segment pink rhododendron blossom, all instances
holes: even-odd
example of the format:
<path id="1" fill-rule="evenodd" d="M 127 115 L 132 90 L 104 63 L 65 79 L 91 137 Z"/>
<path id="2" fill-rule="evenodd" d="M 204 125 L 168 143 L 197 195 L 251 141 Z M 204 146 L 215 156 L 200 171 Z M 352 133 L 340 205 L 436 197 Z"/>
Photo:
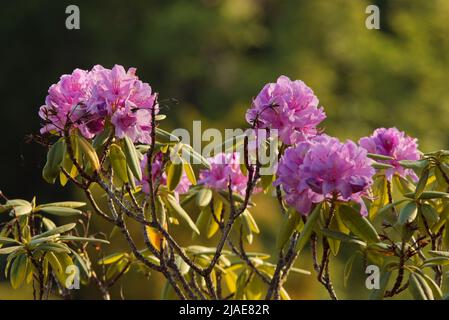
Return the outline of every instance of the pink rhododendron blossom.
<path id="1" fill-rule="evenodd" d="M 375 130 L 371 136 L 361 138 L 359 141 L 360 146 L 366 149 L 370 153 L 378 154 L 393 157 L 393 160 L 385 160 L 380 161 L 394 166 L 394 168 L 388 169 L 386 171 L 386 175 L 389 180 L 395 173 L 403 177 L 409 176 L 417 182 L 418 178 L 412 169 L 403 168 L 399 163 L 400 160 L 420 160 L 420 153 L 418 149 L 417 139 L 405 135 L 405 133 L 393 127 L 394 128 L 379 128 Z"/>
<path id="2" fill-rule="evenodd" d="M 285 193 L 285 199 L 288 204 L 294 207 L 302 214 L 307 215 L 310 211 L 313 203 L 317 203 L 336 196 L 338 200 L 347 201 L 352 200 L 361 204 L 361 214 L 366 215 L 367 211 L 361 197 L 367 194 L 368 189 L 372 183 L 372 177 L 376 171 L 371 167 L 372 160 L 368 158 L 366 150 L 358 146 L 350 140 L 344 143 L 335 138 L 324 135 L 320 135 L 309 141 L 300 142 L 297 146 L 286 149 L 284 154 L 278 166 L 276 185 L 281 185 Z"/>
<path id="3" fill-rule="evenodd" d="M 162 167 L 163 163 L 163 154 L 160 152 L 155 155 L 155 156 L 151 166 L 151 170 L 152 178 L 154 184 L 159 183 L 162 185 L 166 185 L 167 179 L 166 174 Z M 146 154 L 145 154 L 140 164 L 142 171 L 142 181 L 137 181 L 137 185 L 138 184 L 142 186 L 142 191 L 147 194 L 149 193 L 149 184 L 148 177 L 149 179 L 148 170 L 148 158 Z M 183 172 L 180 182 L 174 191 L 178 194 L 182 194 L 188 192 L 191 185 L 191 183 L 187 176 L 185 172 Z"/>
<path id="4" fill-rule="evenodd" d="M 318 107 L 319 102 L 312 90 L 303 82 L 299 80 L 291 81 L 287 76 L 280 76 L 275 83 L 266 84 L 259 94 L 254 100 L 251 108 L 247 111 L 246 118 L 249 124 L 254 124 L 256 128 L 264 128 L 277 129 L 281 140 L 286 144 L 291 145 L 317 135 L 317 125 L 325 119 L 326 117 L 322 107 Z"/>
<path id="5" fill-rule="evenodd" d="M 209 159 L 208 160 L 212 167 L 208 170 L 201 170 L 199 183 L 216 190 L 229 191 L 228 186 L 230 181 L 232 191 L 241 194 L 239 195 L 244 195 L 246 190 L 248 178 L 242 172 L 240 166 L 240 155 L 237 151 L 233 153 L 220 153 Z"/>
<path id="6" fill-rule="evenodd" d="M 77 69 L 70 75 L 64 75 L 58 83 L 50 87 L 45 106 L 41 107 L 39 114 L 45 122 L 41 132 L 54 132 L 61 133 L 69 119 L 72 128 L 78 128 L 84 137 L 91 138 L 103 130 L 106 123 L 110 122 L 114 125 L 116 137 L 121 138 L 125 135 L 129 136 L 134 142 L 150 143 L 151 119 L 151 108 L 155 107 L 155 115 L 159 111 L 156 94 L 152 92 L 150 85 L 139 80 L 136 74 L 136 68 L 125 70 L 123 66 L 116 65 L 111 69 L 107 69 L 99 65 L 95 65 L 90 72 Z"/>

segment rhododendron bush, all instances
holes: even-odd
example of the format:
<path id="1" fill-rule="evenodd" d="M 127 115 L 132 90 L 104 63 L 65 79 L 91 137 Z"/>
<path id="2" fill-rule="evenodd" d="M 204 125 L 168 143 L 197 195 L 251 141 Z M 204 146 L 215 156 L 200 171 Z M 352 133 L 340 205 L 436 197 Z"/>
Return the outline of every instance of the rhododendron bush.
<path id="1" fill-rule="evenodd" d="M 304 82 L 280 76 L 275 83 L 266 84 L 249 105 L 246 117 L 248 127 L 257 133 L 251 137 L 246 135 L 221 151 L 205 155 L 178 137 L 162 129 L 165 116 L 160 113 L 157 94 L 150 85 L 139 79 L 134 68 L 126 69 L 118 64 L 111 69 L 96 65 L 89 71 L 76 69 L 51 86 L 38 114 L 42 122 L 41 139 L 49 147 L 42 174 L 47 183 L 74 186 L 83 192 L 87 203 L 68 201 L 41 204 L 20 199 L 9 199 L 4 194 L 0 212 L 10 216 L 0 231 L 0 254 L 7 255 L 6 275 L 15 289 L 32 282 L 36 299 L 45 299 L 51 293 L 70 298 L 77 273 L 67 272 L 74 265 L 79 272 L 81 285 L 95 284 L 104 299 L 110 299 L 109 290 L 131 270 L 140 271 L 143 279 L 151 273 L 160 273 L 167 282 L 160 296 L 164 299 L 290 299 L 284 286 L 292 272 L 318 279 L 333 300 L 338 298 L 330 272 L 344 245 L 352 253 L 340 278 L 348 279 L 356 259 L 380 269 L 379 279 L 371 291 L 370 298 L 379 299 L 393 297 L 407 290 L 414 299 L 444 299 L 445 266 L 449 264 L 449 151 L 421 152 L 416 139 L 395 128 L 380 128 L 357 141 L 343 141 L 326 133 L 322 125 L 326 115 L 313 91 Z M 272 213 L 274 221 L 281 221 L 274 252 L 252 252 L 251 247 L 254 237 L 263 237 L 264 230 L 258 227 L 253 196 L 257 192 L 278 201 L 278 211 Z M 112 234 L 93 228 L 89 222 L 94 214 L 113 226 Z M 276 163 L 262 163 L 260 154 L 269 150 L 269 145 L 275 145 Z M 129 250 L 116 252 L 108 248 L 119 235 L 126 241 Z M 295 268 L 295 263 L 311 256 L 314 271 Z M 181 239 L 174 233 L 178 228 L 192 233 L 191 240 Z M 61 225 L 55 224 L 55 216 L 69 217 L 73 222 Z M 110 254 L 102 257 L 92 253 L 92 246 Z"/>

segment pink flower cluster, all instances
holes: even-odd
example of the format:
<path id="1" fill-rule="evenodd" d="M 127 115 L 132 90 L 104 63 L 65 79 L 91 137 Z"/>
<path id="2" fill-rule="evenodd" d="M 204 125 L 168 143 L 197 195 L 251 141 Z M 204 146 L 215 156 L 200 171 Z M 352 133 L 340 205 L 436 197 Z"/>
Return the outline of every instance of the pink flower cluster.
<path id="1" fill-rule="evenodd" d="M 398 164 L 400 160 L 420 160 L 420 154 L 417 143 L 417 139 L 405 135 L 405 133 L 393 127 L 394 128 L 379 128 L 375 130 L 371 136 L 361 138 L 359 141 L 360 146 L 366 149 L 369 153 L 373 153 L 393 157 L 393 160 L 380 161 L 394 166 L 394 168 L 388 169 L 386 171 L 387 178 L 391 180 L 391 179 L 395 173 L 403 177 L 409 176 L 417 182 L 418 178 L 413 170 L 404 168 Z"/>
<path id="2" fill-rule="evenodd" d="M 281 140 L 287 145 L 291 145 L 305 140 L 317 134 L 317 125 L 324 120 L 326 116 L 322 107 L 318 107 L 319 102 L 312 90 L 303 82 L 299 80 L 291 81 L 287 76 L 280 76 L 275 83 L 267 83 L 254 100 L 251 108 L 247 111 L 246 118 L 249 123 L 257 128 L 264 128 L 277 129 Z"/>
<path id="3" fill-rule="evenodd" d="M 286 150 L 278 166 L 276 185 L 281 185 L 286 194 L 285 199 L 287 203 L 295 208 L 302 214 L 307 215 L 310 211 L 313 203 L 317 203 L 335 196 L 338 200 L 347 201 L 352 200 L 361 204 L 361 212 L 364 216 L 368 213 L 361 197 L 366 194 L 373 181 L 372 177 L 375 172 L 371 165 L 372 161 L 367 156 L 367 151 L 349 140 L 343 144 L 337 139 L 323 134 L 308 141 L 298 143 L 295 147 L 291 147 Z"/>
<path id="4" fill-rule="evenodd" d="M 152 179 L 154 184 L 158 182 L 162 185 L 166 185 L 167 181 L 167 177 L 165 172 L 162 167 L 163 163 L 163 154 L 160 152 L 155 155 L 155 156 L 151 166 L 151 171 Z M 142 176 L 142 181 L 137 181 L 137 184 L 142 186 L 142 191 L 147 194 L 149 194 L 149 185 L 148 162 L 148 158 L 146 154 L 145 154 L 141 162 Z M 180 181 L 175 190 L 176 193 L 180 194 L 187 193 L 191 185 L 191 183 L 184 171 Z"/>
<path id="5" fill-rule="evenodd" d="M 245 195 L 248 178 L 242 172 L 240 166 L 240 156 L 238 152 L 232 153 L 220 153 L 209 159 L 208 160 L 211 165 L 210 170 L 201 170 L 199 183 L 216 190 L 221 190 L 228 191 L 229 182 L 231 182 L 232 191 L 241 195 Z"/>
<path id="6" fill-rule="evenodd" d="M 84 137 L 91 138 L 101 132 L 109 122 L 114 126 L 116 137 L 121 138 L 127 135 L 135 142 L 150 143 L 151 119 L 151 108 L 156 108 L 154 113 L 158 113 L 157 95 L 153 93 L 150 85 L 139 80 L 135 73 L 137 69 L 131 68 L 126 71 L 123 66 L 116 65 L 111 69 L 107 69 L 97 64 L 91 71 L 76 69 L 69 75 L 63 75 L 58 83 L 50 87 L 44 105 L 40 108 L 39 113 L 44 122 L 41 132 L 62 133 L 68 124 L 70 129 L 78 128 Z"/>

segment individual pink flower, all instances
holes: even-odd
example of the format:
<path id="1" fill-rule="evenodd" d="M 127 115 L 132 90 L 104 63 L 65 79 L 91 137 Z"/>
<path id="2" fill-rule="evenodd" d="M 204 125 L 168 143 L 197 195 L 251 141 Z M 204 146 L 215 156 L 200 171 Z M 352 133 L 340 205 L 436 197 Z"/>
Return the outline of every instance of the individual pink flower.
<path id="1" fill-rule="evenodd" d="M 412 169 L 403 168 L 398 162 L 402 160 L 420 160 L 420 152 L 418 149 L 417 139 L 405 135 L 405 133 L 393 127 L 394 128 L 379 128 L 375 130 L 371 136 L 361 138 L 359 141 L 360 146 L 366 149 L 370 153 L 383 155 L 392 157 L 394 160 L 384 160 L 380 161 L 394 166 L 394 168 L 388 169 L 386 171 L 387 178 L 391 180 L 391 179 L 395 173 L 403 177 L 411 177 L 415 182 L 419 179 Z"/>
<path id="2" fill-rule="evenodd" d="M 112 116 L 111 121 L 115 128 L 115 136 L 122 139 L 125 135 L 129 137 L 132 141 L 138 141 L 143 143 L 150 144 L 151 142 L 151 111 L 146 109 L 138 109 L 134 110 L 127 106 L 126 107 L 117 109 Z"/>
<path id="3" fill-rule="evenodd" d="M 337 139 L 323 134 L 308 141 L 300 142 L 296 146 L 286 149 L 278 166 L 276 185 L 281 185 L 285 193 L 285 199 L 287 203 L 295 208 L 302 214 L 307 215 L 310 211 L 313 203 L 318 203 L 326 199 L 330 199 L 335 196 L 338 200 L 345 201 L 353 200 L 361 205 L 361 214 L 366 215 L 367 211 L 361 197 L 367 195 L 367 191 L 372 183 L 372 177 L 376 171 L 371 167 L 372 160 L 368 158 L 366 150 L 349 140 L 343 144 Z"/>
<path id="4" fill-rule="evenodd" d="M 200 178 L 198 182 L 199 183 L 216 190 L 229 191 L 228 186 L 230 182 L 232 191 L 243 195 L 245 194 L 247 185 L 248 178 L 242 172 L 240 166 L 240 156 L 238 152 L 232 153 L 220 153 L 209 159 L 208 160 L 211 165 L 210 169 L 200 171 Z"/>
<path id="5" fill-rule="evenodd" d="M 166 186 L 167 180 L 166 174 L 162 167 L 163 163 L 163 154 L 160 152 L 155 155 L 154 160 L 151 165 L 151 169 L 152 179 L 154 184 L 159 183 Z M 136 182 L 142 186 L 142 191 L 147 194 L 149 193 L 149 184 L 148 177 L 149 179 L 148 170 L 148 158 L 145 153 L 141 162 L 142 176 L 142 181 L 138 181 Z M 183 194 L 187 192 L 192 184 L 188 178 L 185 172 L 183 172 L 180 182 L 174 191 L 178 194 Z"/>
<path id="6" fill-rule="evenodd" d="M 299 80 L 291 81 L 287 76 L 280 76 L 275 83 L 267 83 L 254 100 L 251 108 L 247 111 L 246 118 L 249 123 L 257 128 L 264 128 L 277 129 L 281 140 L 286 144 L 291 145 L 317 135 L 317 125 L 323 121 L 326 117 L 322 107 L 318 107 L 319 102 L 312 90 L 303 82 Z"/>

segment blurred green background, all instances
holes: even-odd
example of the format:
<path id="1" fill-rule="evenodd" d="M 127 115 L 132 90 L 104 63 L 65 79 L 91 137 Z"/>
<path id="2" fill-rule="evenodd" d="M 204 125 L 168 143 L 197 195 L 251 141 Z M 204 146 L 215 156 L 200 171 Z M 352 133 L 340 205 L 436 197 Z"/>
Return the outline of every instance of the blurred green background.
<path id="1" fill-rule="evenodd" d="M 8 197 L 29 199 L 36 194 L 40 202 L 77 198 L 75 190 L 46 184 L 41 178 L 41 169 L 45 160 L 45 149 L 35 143 L 26 143 L 25 136 L 39 131 L 38 107 L 42 105 L 49 86 L 57 81 L 61 74 L 69 73 L 75 68 L 89 69 L 97 63 L 109 68 L 115 63 L 138 68 L 138 75 L 160 93 L 160 99 L 177 99 L 180 103 L 164 106 L 162 112 L 169 116 L 162 125 L 168 129 L 180 127 L 191 128 L 193 120 L 202 120 L 202 128 L 245 128 L 244 114 L 252 99 L 266 82 L 273 82 L 281 74 L 304 81 L 313 88 L 328 116 L 324 126 L 329 134 L 356 140 L 379 126 L 395 126 L 418 138 L 422 150 L 449 147 L 448 125 L 449 109 L 448 71 L 449 65 L 449 0 L 390 0 L 334 0 L 286 1 L 264 0 L 90 1 L 20 1 L 2 2 L 0 9 L 0 34 L 2 39 L 0 86 L 2 101 L 0 112 L 1 125 L 0 188 Z M 271 251 L 280 219 L 276 204 L 259 196 L 258 206 L 254 212 L 262 230 L 263 236 L 250 249 Z M 142 276 L 133 273 L 126 276 L 112 293 L 116 299 L 121 285 L 126 298 L 158 298 L 161 282 L 157 276 L 149 282 L 142 282 Z M 364 271 L 360 264 L 347 289 L 343 287 L 343 266 L 347 257 L 344 252 L 333 270 L 337 292 L 344 298 L 365 298 L 369 293 L 364 287 Z M 287 287 L 293 299 L 327 298 L 324 290 L 319 287 L 313 276 L 292 276 Z M 78 5 L 81 12 L 81 30 L 65 29 L 65 8 L 70 4 Z M 369 30 L 365 28 L 366 6 L 374 3 L 380 7 L 381 30 Z M 10 292 L 7 282 L 0 282 L 0 298 L 31 298 L 29 291 Z M 99 298 L 99 293 L 93 288 L 84 288 L 77 293 L 77 298 Z M 310 257 L 299 258 L 297 265 L 310 269 Z M 118 238 L 111 251 L 123 245 Z"/>

